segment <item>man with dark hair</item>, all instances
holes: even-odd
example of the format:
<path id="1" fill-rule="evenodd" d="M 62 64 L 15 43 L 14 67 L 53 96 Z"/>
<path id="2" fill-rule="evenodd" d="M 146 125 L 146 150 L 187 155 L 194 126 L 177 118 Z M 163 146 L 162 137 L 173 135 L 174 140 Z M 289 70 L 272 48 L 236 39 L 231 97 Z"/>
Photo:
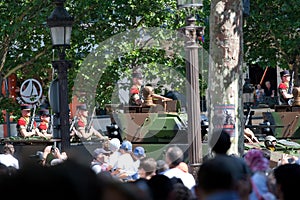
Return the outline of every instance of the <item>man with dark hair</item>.
<path id="1" fill-rule="evenodd" d="M 199 199 L 228 199 L 232 200 L 236 199 L 240 199 L 237 190 L 235 189 L 236 185 L 236 181 L 234 177 L 234 172 L 230 163 L 231 161 L 228 157 L 222 156 L 218 156 L 208 160 L 201 165 L 197 175 L 198 182 L 197 189 L 200 191 L 197 194 Z"/>
<path id="2" fill-rule="evenodd" d="M 300 178 L 300 165 L 298 164 L 283 164 L 285 165 L 281 165 L 274 169 L 274 176 L 276 180 L 276 184 L 278 199 L 286 200 L 290 200 L 297 199 L 297 196 L 299 196 L 299 190 L 298 181 Z"/>
<path id="3" fill-rule="evenodd" d="M 177 167 L 182 161 L 183 163 L 183 152 L 180 147 L 176 146 L 171 146 L 167 149 L 166 153 L 165 158 L 166 163 L 169 165 L 169 169 L 162 173 L 164 175 L 170 178 L 176 177 L 174 178 L 180 178 L 185 186 L 190 189 L 192 189 L 195 185 L 195 180 L 192 174 L 183 171 Z"/>
<path id="4" fill-rule="evenodd" d="M 212 150 L 214 154 L 212 159 L 219 157 L 226 157 L 224 158 L 219 158 L 221 159 L 225 159 L 228 161 L 228 165 L 232 170 L 233 174 L 232 175 L 235 181 L 236 188 L 239 192 L 241 198 L 248 197 L 252 189 L 251 184 L 251 172 L 245 161 L 241 158 L 235 155 L 227 155 L 227 151 L 228 151 L 231 145 L 231 139 L 229 133 L 225 130 L 227 129 L 222 129 L 220 133 L 219 130 L 214 132 L 213 135 L 214 140 L 209 141 L 211 146 L 212 146 Z M 214 145 L 212 141 L 216 141 Z"/>

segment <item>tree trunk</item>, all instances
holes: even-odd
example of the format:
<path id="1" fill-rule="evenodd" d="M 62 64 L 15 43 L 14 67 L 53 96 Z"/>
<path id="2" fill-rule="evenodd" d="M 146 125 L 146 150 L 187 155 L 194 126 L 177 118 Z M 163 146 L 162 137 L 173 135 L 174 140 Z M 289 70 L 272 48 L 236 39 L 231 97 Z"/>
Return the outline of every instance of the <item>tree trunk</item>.
<path id="1" fill-rule="evenodd" d="M 210 27 L 210 57 L 208 93 L 209 117 L 210 122 L 209 135 L 210 148 L 214 145 L 217 140 L 222 129 L 225 128 L 230 132 L 232 141 L 231 147 L 228 153 L 232 154 L 233 153 L 239 155 L 243 153 L 244 146 L 243 135 L 243 131 L 244 127 L 242 117 L 243 117 L 242 92 L 242 60 L 243 50 L 242 46 L 243 42 L 242 37 L 242 1 L 238 0 L 231 0 L 227 1 L 223 0 L 211 0 Z"/>

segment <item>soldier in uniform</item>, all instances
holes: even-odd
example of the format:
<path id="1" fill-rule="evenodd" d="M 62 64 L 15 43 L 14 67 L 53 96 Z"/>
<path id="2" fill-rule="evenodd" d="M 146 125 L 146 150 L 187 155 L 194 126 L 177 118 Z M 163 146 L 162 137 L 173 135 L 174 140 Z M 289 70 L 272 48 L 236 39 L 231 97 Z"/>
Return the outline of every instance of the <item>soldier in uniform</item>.
<path id="1" fill-rule="evenodd" d="M 289 90 L 291 91 L 292 88 L 289 88 L 290 86 L 291 77 L 289 72 L 288 70 L 284 70 L 281 72 L 280 73 L 282 81 L 279 85 L 278 88 L 279 92 L 280 102 L 282 105 L 287 105 L 289 104 L 289 100 L 293 98 L 293 96 L 291 92 L 290 93 Z"/>
<path id="2" fill-rule="evenodd" d="M 18 119 L 17 124 L 17 126 L 18 136 L 23 137 L 39 136 L 43 137 L 43 135 L 39 130 L 37 127 L 37 124 L 35 120 L 31 118 L 31 105 L 27 104 L 22 104 L 21 107 L 21 112 L 22 116 Z M 30 128 L 31 124 L 32 123 L 32 128 Z M 31 120 L 32 120 L 34 121 L 32 122 Z"/>
<path id="3" fill-rule="evenodd" d="M 139 72 L 134 72 L 132 75 L 132 80 L 133 84 L 131 88 L 130 89 L 130 94 L 129 105 L 132 106 L 140 106 L 143 102 L 142 93 L 143 77 L 141 73 Z"/>
<path id="4" fill-rule="evenodd" d="M 43 134 L 46 138 L 51 139 L 53 135 L 52 135 L 50 123 L 51 115 L 50 117 L 49 110 L 47 109 L 41 109 L 39 112 L 40 117 L 41 121 L 39 125 L 38 126 L 39 131 Z"/>
<path id="5" fill-rule="evenodd" d="M 88 119 L 88 112 L 87 108 L 85 104 L 81 105 L 78 105 L 77 108 L 77 122 L 75 122 L 75 125 L 72 131 L 74 131 L 77 136 L 81 139 L 83 139 L 87 140 L 92 138 L 92 136 L 95 136 L 96 138 L 103 139 L 107 139 L 101 133 L 94 128 L 92 124 L 89 124 Z"/>

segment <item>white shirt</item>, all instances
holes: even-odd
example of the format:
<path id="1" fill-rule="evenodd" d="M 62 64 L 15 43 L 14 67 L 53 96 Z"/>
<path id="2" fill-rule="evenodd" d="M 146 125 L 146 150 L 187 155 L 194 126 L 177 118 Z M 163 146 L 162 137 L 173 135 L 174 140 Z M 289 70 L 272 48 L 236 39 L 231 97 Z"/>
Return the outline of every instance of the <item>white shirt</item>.
<path id="1" fill-rule="evenodd" d="M 185 186 L 191 190 L 196 183 L 195 184 L 195 180 L 192 174 L 185 172 L 182 171 L 182 170 L 175 167 L 176 168 L 173 168 L 169 169 L 162 173 L 164 175 L 170 178 L 174 177 L 179 178 L 180 178 Z"/>
<path id="2" fill-rule="evenodd" d="M 116 169 L 116 165 L 119 157 L 120 157 L 121 153 L 118 151 L 116 151 L 112 153 L 108 158 L 108 163 L 111 167 L 112 165 L 112 169 Z"/>
<path id="3" fill-rule="evenodd" d="M 0 154 L 0 163 L 1 163 L 8 167 L 10 166 L 15 168 L 18 169 L 19 169 L 19 162 L 15 157 L 10 154 Z"/>
<path id="4" fill-rule="evenodd" d="M 121 169 L 121 173 L 124 172 L 125 172 L 130 176 L 131 176 L 137 172 L 135 168 L 135 164 L 132 157 L 129 153 L 125 153 L 125 154 L 120 155 L 116 164 L 116 168 L 120 168 Z"/>

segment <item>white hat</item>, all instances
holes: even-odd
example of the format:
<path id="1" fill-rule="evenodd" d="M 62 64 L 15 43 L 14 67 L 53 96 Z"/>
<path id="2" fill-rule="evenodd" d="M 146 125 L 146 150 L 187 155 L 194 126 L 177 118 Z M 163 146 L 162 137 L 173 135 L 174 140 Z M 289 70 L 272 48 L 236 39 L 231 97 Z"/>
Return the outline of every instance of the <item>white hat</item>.
<path id="1" fill-rule="evenodd" d="M 109 149 L 114 152 L 118 150 L 120 148 L 121 144 L 119 139 L 117 138 L 112 138 L 109 143 Z"/>

